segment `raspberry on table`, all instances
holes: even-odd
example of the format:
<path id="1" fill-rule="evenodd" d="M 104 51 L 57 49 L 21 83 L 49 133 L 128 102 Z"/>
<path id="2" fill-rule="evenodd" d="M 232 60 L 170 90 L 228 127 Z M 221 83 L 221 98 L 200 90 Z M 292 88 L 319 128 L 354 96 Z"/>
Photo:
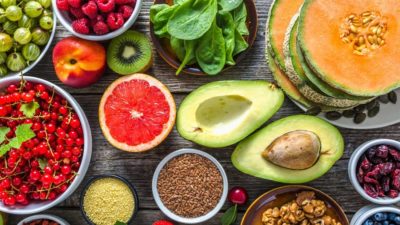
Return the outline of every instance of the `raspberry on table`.
<path id="1" fill-rule="evenodd" d="M 115 0 L 115 3 L 119 5 L 130 5 L 134 6 L 136 4 L 136 0 Z"/>
<path id="2" fill-rule="evenodd" d="M 109 28 L 105 22 L 103 21 L 97 21 L 95 25 L 93 26 L 93 30 L 96 34 L 101 35 L 105 34 L 109 32 Z"/>
<path id="3" fill-rule="evenodd" d="M 116 30 L 123 26 L 124 22 L 124 19 L 121 13 L 109 13 L 107 17 L 107 23 L 108 25 L 111 30 Z"/>
<path id="4" fill-rule="evenodd" d="M 79 8 L 83 5 L 82 4 L 81 0 L 68 0 L 69 7 L 70 6 L 74 8 Z"/>
<path id="5" fill-rule="evenodd" d="M 154 221 L 153 225 L 174 225 L 174 224 L 168 221 L 164 220 L 160 220 L 155 222 Z"/>
<path id="6" fill-rule="evenodd" d="M 68 0 L 56 0 L 56 4 L 59 10 L 68 11 L 69 9 L 69 5 Z"/>
<path id="7" fill-rule="evenodd" d="M 82 8 L 83 13 L 91 19 L 95 19 L 97 17 L 98 13 L 97 4 L 93 1 L 89 1 L 83 5 Z"/>
<path id="8" fill-rule="evenodd" d="M 133 12 L 133 8 L 131 6 L 125 5 L 123 5 L 119 7 L 118 12 L 122 14 L 122 15 L 125 20 L 129 19 Z"/>
<path id="9" fill-rule="evenodd" d="M 76 19 L 78 19 L 85 18 L 85 14 L 83 12 L 81 8 L 70 8 L 69 10 L 71 15 Z"/>
<path id="10" fill-rule="evenodd" d="M 115 7 L 115 1 L 113 0 L 96 0 L 97 5 L 100 11 L 104 12 L 105 13 L 113 11 Z"/>
<path id="11" fill-rule="evenodd" d="M 78 19 L 72 22 L 72 28 L 78 33 L 84 34 L 88 34 L 90 33 L 89 24 L 89 20 L 86 18 L 80 18 L 82 19 Z"/>

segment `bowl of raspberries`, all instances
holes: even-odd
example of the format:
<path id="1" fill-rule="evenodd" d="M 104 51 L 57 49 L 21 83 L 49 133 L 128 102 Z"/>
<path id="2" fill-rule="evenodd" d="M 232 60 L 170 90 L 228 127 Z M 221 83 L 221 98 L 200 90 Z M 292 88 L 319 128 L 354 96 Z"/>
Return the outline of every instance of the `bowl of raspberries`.
<path id="1" fill-rule="evenodd" d="M 388 204 L 392 204 L 400 202 L 400 142 L 388 139 L 376 139 L 366 142 L 357 148 L 352 155 L 349 161 L 348 171 L 350 180 L 356 191 L 364 198 L 372 203 L 384 205 Z"/>
<path id="2" fill-rule="evenodd" d="M 53 0 L 54 11 L 61 24 L 69 31 L 80 38 L 95 41 L 109 40 L 118 36 L 130 28 L 134 23 L 139 15 L 142 3 L 142 0 Z"/>

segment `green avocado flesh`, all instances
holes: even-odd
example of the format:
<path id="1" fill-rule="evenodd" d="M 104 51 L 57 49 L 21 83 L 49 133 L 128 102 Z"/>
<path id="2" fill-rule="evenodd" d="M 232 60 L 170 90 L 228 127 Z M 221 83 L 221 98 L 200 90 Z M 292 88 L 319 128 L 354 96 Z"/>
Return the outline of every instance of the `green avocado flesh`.
<path id="1" fill-rule="evenodd" d="M 182 137 L 201 145 L 216 148 L 225 147 L 236 143 L 243 139 L 260 127 L 279 110 L 284 100 L 284 95 L 282 91 L 273 84 L 265 81 L 217 81 L 201 86 L 186 97 L 181 104 L 177 114 L 177 129 Z"/>
<path id="2" fill-rule="evenodd" d="M 253 176 L 283 183 L 303 183 L 311 181 L 318 178 L 327 172 L 343 154 L 344 148 L 344 140 L 338 129 L 324 120 L 317 117 L 305 115 L 294 115 L 275 121 L 239 143 L 232 155 L 231 159 L 234 166 L 242 172 Z M 263 151 L 276 139 L 286 133 L 299 130 L 312 132 L 318 136 L 321 144 L 320 156 L 314 165 L 307 169 L 299 170 L 288 169 L 278 166 L 268 161 L 262 157 Z"/>

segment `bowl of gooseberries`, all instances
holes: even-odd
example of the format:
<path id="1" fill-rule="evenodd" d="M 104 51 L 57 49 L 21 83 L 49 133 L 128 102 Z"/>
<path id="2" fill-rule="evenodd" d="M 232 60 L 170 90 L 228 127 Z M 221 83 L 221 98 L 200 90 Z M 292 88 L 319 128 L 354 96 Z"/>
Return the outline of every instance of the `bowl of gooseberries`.
<path id="1" fill-rule="evenodd" d="M 31 70 L 44 56 L 48 50 L 54 37 L 56 29 L 56 17 L 53 12 L 51 0 L 2 0 L 0 3 L 0 27 L 2 28 L 0 32 L 0 77 L 11 75 L 24 74 Z"/>
<path id="2" fill-rule="evenodd" d="M 53 83 L 36 77 L 26 76 L 11 76 L 0 79 L 0 211 L 12 214 L 32 214 L 41 212 L 60 203 L 69 197 L 77 188 L 82 181 L 88 169 L 92 152 L 92 141 L 90 128 L 86 116 L 77 101 L 67 92 Z"/>

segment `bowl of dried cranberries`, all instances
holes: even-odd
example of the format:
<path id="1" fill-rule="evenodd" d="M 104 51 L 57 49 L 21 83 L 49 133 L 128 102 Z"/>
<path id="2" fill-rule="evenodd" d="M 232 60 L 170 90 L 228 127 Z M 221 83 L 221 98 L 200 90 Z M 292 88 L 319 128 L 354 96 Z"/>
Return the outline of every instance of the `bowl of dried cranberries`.
<path id="1" fill-rule="evenodd" d="M 142 0 L 52 0 L 54 6 L 54 11 L 58 19 L 65 28 L 77 37 L 84 39 L 95 41 L 102 41 L 114 38 L 122 34 L 132 26 L 136 20 L 140 12 L 142 4 Z"/>
<path id="2" fill-rule="evenodd" d="M 371 202 L 377 204 L 391 204 L 400 202 L 400 142 L 388 139 L 375 139 L 367 142 L 358 147 L 352 155 L 349 161 L 348 171 L 350 180 L 353 186 L 362 197 Z"/>
<path id="3" fill-rule="evenodd" d="M 13 214 L 31 214 L 41 212 L 58 204 L 63 201 L 74 192 L 84 178 L 90 162 L 92 147 L 91 131 L 85 114 L 75 99 L 61 88 L 45 80 L 34 77 L 25 77 L 13 76 L 1 79 L 0 84 L 0 211 Z"/>

